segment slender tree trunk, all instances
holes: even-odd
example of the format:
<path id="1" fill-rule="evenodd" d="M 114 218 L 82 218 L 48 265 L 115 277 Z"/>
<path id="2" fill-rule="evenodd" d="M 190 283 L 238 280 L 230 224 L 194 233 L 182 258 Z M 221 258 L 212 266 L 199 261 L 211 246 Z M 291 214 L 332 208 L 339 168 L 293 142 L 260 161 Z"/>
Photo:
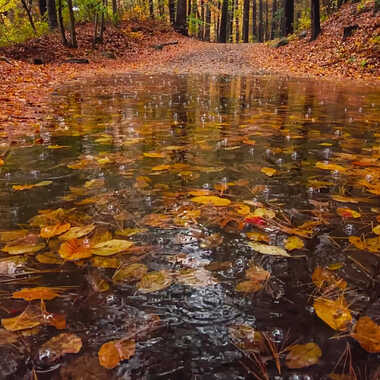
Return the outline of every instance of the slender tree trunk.
<path id="1" fill-rule="evenodd" d="M 265 41 L 268 41 L 269 39 L 269 13 L 268 0 L 265 0 Z"/>
<path id="2" fill-rule="evenodd" d="M 57 15 L 56 8 L 56 4 L 55 0 L 47 0 L 47 5 L 48 19 L 48 23 L 50 30 L 53 30 L 57 28 L 58 26 Z"/>
<path id="3" fill-rule="evenodd" d="M 284 5 L 285 31 L 285 35 L 293 34 L 294 30 L 294 25 L 293 27 L 294 21 L 294 0 L 284 0 Z"/>
<path id="4" fill-rule="evenodd" d="M 58 0 L 58 14 L 59 28 L 61 36 L 62 43 L 64 46 L 68 46 L 68 42 L 66 38 L 64 26 L 62 11 L 62 0 Z"/>
<path id="5" fill-rule="evenodd" d="M 117 0 L 112 0 L 112 13 L 115 20 L 117 19 L 118 13 L 118 9 Z"/>
<path id="6" fill-rule="evenodd" d="M 47 7 L 46 0 L 39 0 L 39 11 L 41 16 L 44 16 L 47 11 Z"/>
<path id="7" fill-rule="evenodd" d="M 169 10 L 170 21 L 171 25 L 174 25 L 175 23 L 175 0 L 168 0 L 168 4 Z"/>
<path id="8" fill-rule="evenodd" d="M 252 38 L 255 39 L 256 39 L 257 35 L 257 31 L 256 14 L 256 0 L 253 0 L 252 3 Z"/>
<path id="9" fill-rule="evenodd" d="M 149 0 L 149 10 L 150 18 L 152 18 L 153 20 L 154 16 L 154 11 L 153 0 Z"/>
<path id="10" fill-rule="evenodd" d="M 258 40 L 259 42 L 263 42 L 263 0 L 259 0 L 259 19 L 258 36 Z"/>
<path id="11" fill-rule="evenodd" d="M 232 1 L 229 5 L 229 15 L 228 30 L 227 34 L 228 34 L 227 40 L 232 43 L 233 41 L 233 26 L 235 10 L 234 1 Z"/>
<path id="12" fill-rule="evenodd" d="M 205 35 L 204 37 L 206 41 L 210 41 L 210 37 L 211 19 L 211 10 L 209 5 L 207 2 L 206 7 L 206 20 L 205 31 Z"/>
<path id="13" fill-rule="evenodd" d="M 94 30 L 93 37 L 92 48 L 95 48 L 96 42 L 97 44 L 98 34 L 98 21 L 99 17 L 98 13 L 96 13 L 94 19 Z"/>
<path id="14" fill-rule="evenodd" d="M 216 39 L 218 42 L 220 39 L 220 33 L 221 25 L 220 27 L 221 19 L 221 14 L 222 4 L 220 0 L 218 0 L 217 4 L 218 10 L 218 12 L 214 15 L 217 19 L 217 23 L 216 24 L 217 28 Z"/>
<path id="15" fill-rule="evenodd" d="M 235 0 L 235 33 L 236 43 L 239 43 L 240 41 L 240 32 L 239 15 L 239 1 L 237 0 Z"/>
<path id="16" fill-rule="evenodd" d="M 311 40 L 315 40 L 317 38 L 321 31 L 320 24 L 320 4 L 319 0 L 311 0 L 311 27 L 312 31 L 311 36 Z"/>
<path id="17" fill-rule="evenodd" d="M 228 9 L 228 0 L 223 0 L 222 7 L 222 13 L 221 18 L 220 25 L 219 42 L 224 43 L 228 42 L 227 41 L 227 37 Z"/>
<path id="18" fill-rule="evenodd" d="M 201 40 L 205 39 L 204 38 L 204 34 L 205 16 L 205 11 L 204 0 L 200 0 L 201 13 L 200 16 L 201 23 L 198 26 L 198 38 Z M 198 13 L 198 8 L 197 11 Z"/>
<path id="19" fill-rule="evenodd" d="M 24 8 L 26 12 L 31 26 L 34 32 L 35 33 L 36 33 L 36 29 L 35 26 L 31 12 L 31 10 L 27 4 L 25 0 L 21 0 Z"/>
<path id="20" fill-rule="evenodd" d="M 72 48 L 76 48 L 78 47 L 77 43 L 75 27 L 75 19 L 73 9 L 73 5 L 72 0 L 67 0 L 69 13 L 69 27 L 71 39 L 71 46 Z"/>
<path id="21" fill-rule="evenodd" d="M 243 39 L 244 43 L 248 43 L 249 39 L 249 14 L 250 0 L 244 0 L 243 17 Z"/>
<path id="22" fill-rule="evenodd" d="M 276 35 L 277 27 L 277 0 L 273 0 L 272 7 L 272 13 L 271 32 L 270 39 L 274 39 Z"/>
<path id="23" fill-rule="evenodd" d="M 174 27 L 176 31 L 184 35 L 187 35 L 187 20 L 186 22 L 187 16 L 187 1 L 185 0 L 178 0 L 177 3 L 177 8 L 176 21 Z"/>
<path id="24" fill-rule="evenodd" d="M 103 8 L 101 14 L 100 31 L 99 38 L 99 42 L 102 43 L 103 43 L 104 39 L 105 21 L 105 12 L 108 7 L 107 0 L 103 0 Z"/>

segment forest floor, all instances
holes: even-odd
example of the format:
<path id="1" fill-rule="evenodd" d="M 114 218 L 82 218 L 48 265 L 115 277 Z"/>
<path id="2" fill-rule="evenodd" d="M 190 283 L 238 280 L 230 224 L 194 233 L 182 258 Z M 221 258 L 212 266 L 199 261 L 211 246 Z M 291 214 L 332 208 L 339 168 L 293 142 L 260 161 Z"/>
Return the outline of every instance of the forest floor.
<path id="1" fill-rule="evenodd" d="M 118 28 L 109 27 L 106 31 L 104 44 L 93 50 L 90 26 L 82 25 L 78 27 L 78 49 L 62 48 L 58 33 L 45 36 L 22 44 L 0 49 L 0 137 L 7 138 L 7 144 L 16 142 L 22 135 L 34 133 L 37 137 L 49 106 L 49 96 L 56 86 L 66 81 L 81 80 L 89 76 L 130 72 L 153 73 L 202 73 L 239 75 L 270 73 L 313 77 L 322 76 L 327 79 L 347 78 L 364 80 L 368 85 L 380 81 L 379 44 L 375 37 L 379 27 L 371 6 L 360 10 L 360 14 L 355 17 L 358 4 L 350 4 L 345 7 L 322 26 L 323 34 L 317 41 L 311 42 L 307 38 L 292 40 L 289 45 L 275 49 L 266 44 L 222 44 L 208 43 L 181 36 L 174 32 L 167 26 L 152 21 L 127 23 Z M 343 29 L 345 25 L 350 25 L 354 22 L 359 25 L 354 35 L 342 41 Z M 89 64 L 66 63 L 65 60 L 73 58 L 85 58 L 89 60 Z M 155 45 L 174 41 L 178 44 L 157 49 Z M 37 65 L 32 63 L 38 58 L 45 64 Z"/>

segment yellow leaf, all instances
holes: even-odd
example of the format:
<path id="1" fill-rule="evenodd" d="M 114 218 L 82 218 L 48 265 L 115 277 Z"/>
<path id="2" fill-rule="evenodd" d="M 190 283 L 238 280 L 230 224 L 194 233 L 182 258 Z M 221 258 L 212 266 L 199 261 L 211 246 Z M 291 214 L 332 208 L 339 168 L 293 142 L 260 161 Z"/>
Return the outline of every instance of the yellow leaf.
<path id="1" fill-rule="evenodd" d="M 315 166 L 320 169 L 325 170 L 335 171 L 342 172 L 346 171 L 346 169 L 340 165 L 336 164 L 331 164 L 323 162 L 316 162 Z"/>
<path id="2" fill-rule="evenodd" d="M 253 231 L 255 232 L 247 232 L 246 235 L 249 239 L 258 242 L 264 242 L 269 243 L 269 238 L 265 233 L 261 232 Z"/>
<path id="3" fill-rule="evenodd" d="M 376 323 L 370 318 L 367 316 L 365 316 L 360 318 L 355 326 L 354 332 L 351 334 L 353 338 L 357 340 L 363 349 L 365 349 L 367 352 L 374 353 L 380 352 L 380 325 Z"/>
<path id="4" fill-rule="evenodd" d="M 287 238 L 285 244 L 285 248 L 289 251 L 291 251 L 295 249 L 301 249 L 304 247 L 304 243 L 299 237 L 295 236 L 290 236 L 292 237 Z"/>
<path id="5" fill-rule="evenodd" d="M 9 318 L 5 318 L 1 319 L 2 326 L 9 331 L 18 331 L 32 328 L 41 325 L 41 310 L 39 306 L 35 305 L 29 305 L 22 313 L 15 317 Z"/>
<path id="6" fill-rule="evenodd" d="M 264 167 L 259 171 L 264 174 L 270 177 L 272 177 L 277 172 L 276 169 L 268 167 Z"/>
<path id="7" fill-rule="evenodd" d="M 372 232 L 376 234 L 376 235 L 380 235 L 380 225 L 375 226 L 372 230 Z"/>
<path id="8" fill-rule="evenodd" d="M 147 231 L 147 229 L 141 228 L 124 228 L 126 229 L 118 230 L 114 233 L 117 235 L 128 237 L 143 233 Z"/>
<path id="9" fill-rule="evenodd" d="M 312 280 L 315 285 L 316 286 L 321 289 L 321 288 L 326 287 L 331 288 L 330 290 L 334 288 L 345 289 L 347 286 L 347 282 L 342 279 L 336 277 L 336 275 L 329 270 L 322 268 L 319 266 L 317 266 L 314 271 L 312 275 Z"/>
<path id="10" fill-rule="evenodd" d="M 17 298 L 23 299 L 27 301 L 30 301 L 40 299 L 47 300 L 51 300 L 59 296 L 59 295 L 54 289 L 46 287 L 36 287 L 32 288 L 25 288 L 19 291 L 17 291 L 12 294 L 12 298 L 19 299 Z"/>
<path id="11" fill-rule="evenodd" d="M 110 256 L 120 252 L 125 251 L 133 245 L 133 242 L 125 240 L 115 239 L 113 239 L 108 241 L 97 244 L 92 248 L 92 252 L 94 255 L 103 256 Z"/>
<path id="12" fill-rule="evenodd" d="M 314 308 L 317 315 L 322 320 L 332 328 L 339 331 L 345 331 L 352 319 L 350 311 L 346 305 L 346 303 L 343 297 L 340 297 L 335 300 L 328 299 L 323 297 L 317 297 L 314 302 Z"/>
<path id="13" fill-rule="evenodd" d="M 9 244 L 2 248 L 2 251 L 7 252 L 7 253 L 12 255 L 27 254 L 31 254 L 39 251 L 46 247 L 44 243 L 33 244 L 32 242 L 31 244 L 25 243 L 21 243 L 19 244 Z"/>
<path id="14" fill-rule="evenodd" d="M 78 227 L 73 227 L 64 234 L 60 236 L 59 237 L 60 240 L 68 240 L 77 239 L 87 235 L 95 229 L 95 226 L 96 225 L 92 224 L 90 225 Z"/>
<path id="15" fill-rule="evenodd" d="M 70 223 L 65 223 L 63 224 L 59 224 L 42 227 L 40 232 L 40 236 L 43 238 L 50 238 L 61 234 L 69 230 L 71 226 Z"/>
<path id="16" fill-rule="evenodd" d="M 116 367 L 121 361 L 126 360 L 133 356 L 135 353 L 135 340 L 114 340 L 103 344 L 99 350 L 98 354 L 99 364 L 108 369 L 112 369 Z"/>
<path id="17" fill-rule="evenodd" d="M 273 219 L 276 215 L 274 211 L 269 209 L 261 208 L 256 208 L 252 215 L 255 217 L 260 217 L 269 219 Z"/>
<path id="18" fill-rule="evenodd" d="M 139 263 L 135 263 L 124 267 L 122 267 L 116 271 L 112 277 L 112 281 L 115 283 L 123 283 L 121 282 L 129 283 L 137 281 L 147 274 L 148 270 L 147 266 L 143 264 Z"/>
<path id="19" fill-rule="evenodd" d="M 207 205 L 220 206 L 228 206 L 231 202 L 229 199 L 217 197 L 218 196 L 198 196 L 196 197 L 191 198 L 191 199 L 193 202 Z"/>
<path id="20" fill-rule="evenodd" d="M 249 242 L 248 245 L 256 251 L 262 254 L 269 255 L 277 256 L 290 257 L 290 255 L 282 248 L 278 246 L 273 246 L 265 244 L 263 244 L 255 242 Z"/>
<path id="21" fill-rule="evenodd" d="M 357 248 L 361 250 L 365 250 L 367 247 L 367 246 L 366 242 L 361 239 L 360 237 L 356 236 L 350 236 L 349 238 L 349 242 Z"/>
<path id="22" fill-rule="evenodd" d="M 34 188 L 35 187 L 41 187 L 50 185 L 53 182 L 51 181 L 43 181 L 38 183 L 29 185 L 14 185 L 13 184 L 12 189 L 16 191 L 20 191 Z"/>
<path id="23" fill-rule="evenodd" d="M 351 197 L 347 197 L 338 195 L 334 195 L 333 194 L 332 199 L 338 202 L 347 203 L 359 203 L 359 201 L 355 198 Z"/>
<path id="24" fill-rule="evenodd" d="M 144 156 L 150 158 L 165 158 L 166 156 L 166 154 L 161 152 L 147 152 L 143 153 Z"/>
<path id="25" fill-rule="evenodd" d="M 318 345 L 314 343 L 308 343 L 306 344 L 298 344 L 294 345 L 289 348 L 289 352 L 286 357 L 286 364 L 288 368 L 303 368 L 308 367 L 317 363 L 322 355 L 322 351 Z"/>
<path id="26" fill-rule="evenodd" d="M 19 239 L 24 237 L 30 232 L 27 230 L 14 230 L 10 231 L 4 231 L 0 232 L 0 241 L 3 242 L 7 242 Z"/>
<path id="27" fill-rule="evenodd" d="M 152 171 L 161 171 L 168 170 L 170 167 L 170 165 L 164 164 L 163 165 L 159 165 L 152 167 Z"/>

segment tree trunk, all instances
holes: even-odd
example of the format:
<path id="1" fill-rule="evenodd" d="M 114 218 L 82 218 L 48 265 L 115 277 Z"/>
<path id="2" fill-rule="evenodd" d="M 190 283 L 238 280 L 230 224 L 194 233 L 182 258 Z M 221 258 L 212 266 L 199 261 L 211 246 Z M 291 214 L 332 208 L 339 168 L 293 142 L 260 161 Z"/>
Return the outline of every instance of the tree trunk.
<path id="1" fill-rule="evenodd" d="M 293 34 L 294 30 L 294 26 L 293 28 L 294 20 L 294 0 L 284 0 L 284 31 L 285 35 Z"/>
<path id="2" fill-rule="evenodd" d="M 234 1 L 232 1 L 230 5 L 229 3 L 229 15 L 228 30 L 227 34 L 228 34 L 227 40 L 232 43 L 233 41 L 233 23 L 234 19 L 235 9 Z"/>
<path id="3" fill-rule="evenodd" d="M 204 38 L 206 41 L 210 41 L 210 37 L 211 19 L 211 10 L 209 5 L 207 2 L 206 7 L 206 17 L 205 34 Z"/>
<path id="4" fill-rule="evenodd" d="M 219 41 L 221 43 L 226 43 L 227 41 L 227 37 L 228 9 L 228 0 L 223 0 L 222 7 L 222 12 L 220 24 Z"/>
<path id="5" fill-rule="evenodd" d="M 175 24 L 175 1 L 173 0 L 168 0 L 169 14 L 171 26 Z"/>
<path id="6" fill-rule="evenodd" d="M 315 40 L 317 38 L 321 31 L 320 24 L 320 5 L 319 0 L 311 0 L 311 27 L 312 31 L 311 36 L 311 40 Z"/>
<path id="7" fill-rule="evenodd" d="M 244 0 L 243 17 L 243 39 L 244 43 L 248 43 L 249 39 L 249 16 L 250 0 Z"/>
<path id="8" fill-rule="evenodd" d="M 118 13 L 118 9 L 117 0 L 112 0 L 112 13 L 115 21 L 117 19 Z"/>
<path id="9" fill-rule="evenodd" d="M 258 36 L 258 42 L 263 42 L 263 0 L 259 0 L 259 19 Z"/>
<path id="10" fill-rule="evenodd" d="M 68 46 L 68 42 L 66 38 L 64 26 L 63 20 L 62 9 L 62 0 L 58 0 L 58 14 L 59 28 L 61 36 L 62 43 L 64 46 Z"/>
<path id="11" fill-rule="evenodd" d="M 265 41 L 268 41 L 269 39 L 269 13 L 268 0 L 265 0 L 265 30 L 264 37 Z"/>
<path id="12" fill-rule="evenodd" d="M 256 0 L 253 0 L 252 3 L 252 37 L 253 39 L 257 37 L 257 33 L 256 12 Z"/>
<path id="13" fill-rule="evenodd" d="M 56 4 L 55 0 L 47 0 L 47 5 L 48 19 L 48 23 L 50 30 L 53 30 L 57 28 L 58 26 L 57 15 L 56 8 Z"/>
<path id="14" fill-rule="evenodd" d="M 39 11 L 41 16 L 44 16 L 47 11 L 47 7 L 46 0 L 39 0 Z"/>
<path id="15" fill-rule="evenodd" d="M 240 41 L 240 34 L 239 17 L 239 1 L 237 0 L 235 0 L 235 35 L 236 43 L 239 43 Z"/>
<path id="16" fill-rule="evenodd" d="M 71 44 L 70 44 L 72 48 L 76 48 L 78 47 L 77 43 L 75 27 L 75 21 L 73 9 L 73 5 L 72 0 L 67 0 L 68 7 L 69 13 L 69 25 L 71 41 Z"/>
<path id="17" fill-rule="evenodd" d="M 272 15 L 271 32 L 270 39 L 274 39 L 276 37 L 277 25 L 277 0 L 273 0 L 272 9 Z"/>
<path id="18" fill-rule="evenodd" d="M 201 40 L 205 39 L 204 38 L 204 34 L 205 16 L 205 7 L 204 0 L 200 0 L 201 13 L 200 16 L 201 23 L 198 26 L 198 38 Z"/>
<path id="19" fill-rule="evenodd" d="M 150 18 L 152 18 L 153 20 L 154 16 L 154 11 L 153 0 L 149 0 L 149 10 Z"/>
<path id="20" fill-rule="evenodd" d="M 159 0 L 158 4 L 159 8 L 159 12 L 161 20 L 163 20 L 165 16 L 165 13 L 164 0 Z"/>
<path id="21" fill-rule="evenodd" d="M 187 15 L 187 1 L 185 0 L 178 0 L 177 3 L 177 12 L 176 19 L 174 27 L 176 31 L 184 35 L 187 35 L 187 21 L 186 23 Z"/>

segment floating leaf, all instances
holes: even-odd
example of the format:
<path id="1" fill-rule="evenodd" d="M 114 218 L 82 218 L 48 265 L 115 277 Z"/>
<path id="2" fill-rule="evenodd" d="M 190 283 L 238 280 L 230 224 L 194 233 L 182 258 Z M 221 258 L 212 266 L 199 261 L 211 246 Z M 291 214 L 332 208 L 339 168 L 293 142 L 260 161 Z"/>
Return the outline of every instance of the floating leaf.
<path id="1" fill-rule="evenodd" d="M 269 272 L 262 267 L 258 265 L 252 265 L 246 270 L 245 274 L 246 278 L 248 278 L 251 280 L 259 282 L 263 282 L 267 281 L 270 277 L 270 272 Z"/>
<path id="2" fill-rule="evenodd" d="M 38 262 L 45 264 L 63 264 L 64 262 L 57 254 L 56 252 L 44 252 L 46 253 L 37 254 L 35 258 Z"/>
<path id="3" fill-rule="evenodd" d="M 161 290 L 171 285 L 172 279 L 170 275 L 165 271 L 155 271 L 149 273 L 142 277 L 141 281 L 137 283 L 137 288 L 140 292 L 145 293 L 149 293 Z"/>
<path id="4" fill-rule="evenodd" d="M 40 299 L 47 300 L 51 300 L 59 296 L 59 295 L 54 289 L 46 287 L 35 287 L 33 288 L 23 288 L 22 290 L 14 292 L 12 295 L 12 298 L 20 298 L 29 301 Z"/>
<path id="5" fill-rule="evenodd" d="M 114 340 L 103 344 L 99 350 L 98 354 L 99 364 L 108 369 L 112 369 L 116 367 L 121 361 L 126 360 L 133 356 L 135 353 L 135 340 Z"/>
<path id="6" fill-rule="evenodd" d="M 267 348 L 266 344 L 265 339 L 262 333 L 247 325 L 231 325 L 228 329 L 229 334 L 233 342 L 241 349 L 248 352 L 262 353 L 267 352 Z"/>
<path id="7" fill-rule="evenodd" d="M 347 208 L 337 208 L 337 214 L 344 218 L 357 218 L 361 217 L 361 214 L 358 212 L 354 210 Z"/>
<path id="8" fill-rule="evenodd" d="M 218 196 L 199 196 L 191 198 L 191 201 L 202 204 L 216 206 L 228 206 L 231 202 L 229 199 L 217 197 Z"/>
<path id="9" fill-rule="evenodd" d="M 347 306 L 345 301 L 343 297 L 340 297 L 335 300 L 328 299 L 323 297 L 317 297 L 314 302 L 314 308 L 316 313 L 318 317 L 335 330 L 341 331 L 345 331 L 352 319 L 351 313 Z"/>
<path id="10" fill-rule="evenodd" d="M 289 348 L 289 352 L 286 357 L 286 363 L 287 367 L 292 369 L 297 368 L 303 368 L 308 367 L 317 363 L 322 355 L 322 351 L 318 345 L 314 343 L 308 343 L 306 344 L 298 344 L 294 345 Z"/>
<path id="11" fill-rule="evenodd" d="M 59 236 L 59 239 L 64 240 L 68 240 L 77 239 L 87 235 L 92 232 L 95 228 L 95 227 L 94 223 L 90 225 L 78 227 L 73 227 L 63 235 Z"/>
<path id="12" fill-rule="evenodd" d="M 69 230 L 71 226 L 71 224 L 69 223 L 65 223 L 61 224 L 62 223 L 43 227 L 42 227 L 40 232 L 40 236 L 43 238 L 50 238 L 61 234 Z"/>
<path id="13" fill-rule="evenodd" d="M 276 215 L 274 211 L 269 209 L 262 208 L 258 208 L 253 212 L 252 216 L 255 217 L 260 217 L 268 219 L 273 219 Z"/>
<path id="14" fill-rule="evenodd" d="M 262 254 L 269 255 L 277 256 L 290 257 L 290 255 L 282 248 L 278 246 L 273 246 L 265 244 L 263 244 L 255 242 L 249 242 L 248 245 L 256 251 Z"/>
<path id="15" fill-rule="evenodd" d="M 325 170 L 335 171 L 342 172 L 346 171 L 346 169 L 340 165 L 336 164 L 331 164 L 323 162 L 316 162 L 315 166 L 320 169 Z"/>
<path id="16" fill-rule="evenodd" d="M 87 240 L 72 239 L 64 242 L 61 245 L 58 252 L 61 257 L 66 260 L 73 261 L 83 259 L 92 256 L 92 252 L 89 244 Z"/>
<path id="17" fill-rule="evenodd" d="M 359 200 L 355 198 L 351 197 L 347 197 L 338 195 L 334 195 L 333 194 L 332 199 L 338 202 L 345 203 L 355 203 L 353 204 L 359 203 Z"/>
<path id="18" fill-rule="evenodd" d="M 30 254 L 32 254 L 41 250 L 46 247 L 45 243 L 39 242 L 41 243 L 26 243 L 21 242 L 18 244 L 9 244 L 3 247 L 1 250 L 11 255 Z"/>
<path id="19" fill-rule="evenodd" d="M 141 228 L 124 228 L 126 229 L 118 230 L 114 234 L 126 237 L 128 237 L 143 233 L 147 231 L 147 229 Z"/>
<path id="20" fill-rule="evenodd" d="M 265 167 L 261 168 L 260 172 L 270 177 L 272 177 L 277 172 L 276 169 L 268 167 Z"/>
<path id="21" fill-rule="evenodd" d="M 380 235 L 380 225 L 375 226 L 372 230 L 372 232 L 376 234 L 376 235 Z"/>
<path id="22" fill-rule="evenodd" d="M 166 154 L 161 152 L 147 152 L 143 153 L 144 156 L 150 158 L 165 158 L 166 156 Z"/>
<path id="23" fill-rule="evenodd" d="M 27 230 L 14 230 L 12 231 L 4 231 L 0 232 L 0 241 L 3 242 L 7 242 L 15 240 L 20 239 L 28 235 L 29 231 Z"/>
<path id="24" fill-rule="evenodd" d="M 368 316 L 365 316 L 360 318 L 355 326 L 354 332 L 351 334 L 353 338 L 357 340 L 363 349 L 365 349 L 367 352 L 374 353 L 380 352 L 380 325 L 376 323 Z"/>
<path id="25" fill-rule="evenodd" d="M 146 265 L 139 263 L 135 263 L 124 267 L 122 267 L 116 271 L 115 272 L 111 280 L 115 283 L 121 283 L 123 282 L 128 283 L 135 282 L 139 280 L 146 275 L 148 271 L 148 267 Z"/>
<path id="26" fill-rule="evenodd" d="M 168 170 L 170 167 L 170 165 L 164 164 L 160 165 L 159 165 L 152 167 L 152 171 L 161 171 Z"/>
<path id="27" fill-rule="evenodd" d="M 285 248 L 289 251 L 291 251 L 295 249 L 301 249 L 304 247 L 304 243 L 299 237 L 295 236 L 290 236 L 292 237 L 287 238 L 285 242 Z"/>
<path id="28" fill-rule="evenodd" d="M 95 257 L 92 257 L 91 259 L 91 263 L 94 267 L 105 268 L 111 268 L 115 269 L 119 267 L 120 266 L 120 262 L 119 258 L 115 257 L 104 257 L 99 256 Z"/>
<path id="29" fill-rule="evenodd" d="M 53 182 L 51 181 L 43 181 L 38 183 L 29 185 L 13 185 L 12 188 L 15 191 L 19 191 L 31 189 L 37 187 L 41 187 L 50 185 Z"/>
<path id="30" fill-rule="evenodd" d="M 41 309 L 36 305 L 32 305 L 30 304 L 21 314 L 15 317 L 9 318 L 5 318 L 1 319 L 2 326 L 9 331 L 18 331 L 32 328 L 41 325 Z"/>
<path id="31" fill-rule="evenodd" d="M 133 242 L 125 240 L 115 239 L 113 239 L 106 242 L 103 242 L 96 245 L 92 248 L 92 253 L 99 256 L 110 256 L 120 252 L 125 251 L 133 245 Z"/>
<path id="32" fill-rule="evenodd" d="M 45 364 L 49 363 L 53 363 L 57 361 L 61 357 L 67 354 L 76 354 L 81 350 L 82 346 L 82 341 L 80 337 L 74 334 L 68 333 L 62 333 L 52 338 L 46 342 L 39 348 L 38 353 L 39 357 L 44 359 Z"/>
<path id="33" fill-rule="evenodd" d="M 262 232 L 253 231 L 255 232 L 250 232 L 246 233 L 247 237 L 251 240 L 258 242 L 264 242 L 269 243 L 269 236 Z"/>
<path id="34" fill-rule="evenodd" d="M 314 271 L 312 275 L 312 280 L 315 285 L 320 289 L 324 287 L 338 288 L 344 290 L 347 286 L 347 282 L 342 279 L 338 279 L 332 271 L 319 267 L 321 266 L 317 266 Z"/>

